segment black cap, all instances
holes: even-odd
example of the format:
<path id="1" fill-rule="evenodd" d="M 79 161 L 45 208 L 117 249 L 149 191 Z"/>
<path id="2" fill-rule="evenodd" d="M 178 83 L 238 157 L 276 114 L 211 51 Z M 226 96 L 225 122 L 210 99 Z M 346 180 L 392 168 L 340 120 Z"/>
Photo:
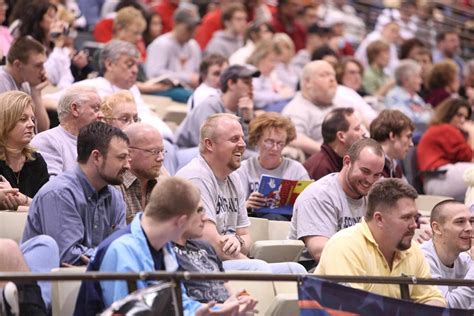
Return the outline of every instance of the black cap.
<path id="1" fill-rule="evenodd" d="M 246 78 L 259 77 L 260 75 L 260 71 L 254 67 L 250 65 L 232 65 L 225 69 L 220 78 L 221 87 L 225 85 L 226 84 L 228 80 L 233 79 L 242 78 Z"/>

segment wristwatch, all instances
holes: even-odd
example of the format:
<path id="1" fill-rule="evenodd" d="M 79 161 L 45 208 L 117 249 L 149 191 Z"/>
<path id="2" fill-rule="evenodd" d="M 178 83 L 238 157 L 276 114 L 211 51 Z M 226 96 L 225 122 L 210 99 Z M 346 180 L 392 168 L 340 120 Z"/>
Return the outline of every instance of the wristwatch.
<path id="1" fill-rule="evenodd" d="M 242 249 L 245 245 L 245 241 L 244 240 L 240 235 L 236 234 L 235 235 L 236 238 L 239 242 Z"/>

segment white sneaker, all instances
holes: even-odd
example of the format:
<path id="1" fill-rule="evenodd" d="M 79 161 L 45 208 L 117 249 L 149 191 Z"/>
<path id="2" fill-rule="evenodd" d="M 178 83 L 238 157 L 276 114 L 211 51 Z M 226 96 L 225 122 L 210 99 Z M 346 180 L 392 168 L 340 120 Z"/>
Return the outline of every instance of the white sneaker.
<path id="1" fill-rule="evenodd" d="M 4 308 L 6 312 L 6 315 L 19 316 L 20 314 L 19 302 L 18 291 L 16 285 L 12 282 L 8 282 L 5 286 L 3 290 L 2 297 Z"/>

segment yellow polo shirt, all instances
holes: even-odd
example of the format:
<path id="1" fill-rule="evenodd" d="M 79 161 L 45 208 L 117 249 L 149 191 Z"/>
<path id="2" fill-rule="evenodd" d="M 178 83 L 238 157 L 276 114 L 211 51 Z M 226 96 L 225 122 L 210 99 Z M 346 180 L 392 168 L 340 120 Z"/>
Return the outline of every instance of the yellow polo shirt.
<path id="1" fill-rule="evenodd" d="M 427 263 L 421 250 L 416 242 L 412 242 L 412 246 L 407 251 L 397 251 L 394 258 L 392 270 L 389 266 L 378 246 L 366 222 L 363 218 L 362 221 L 354 226 L 340 231 L 330 238 L 323 250 L 320 261 L 315 271 L 316 275 L 338 275 L 371 276 L 394 276 L 398 277 L 403 274 L 413 276 L 420 278 L 431 278 L 429 265 Z M 410 298 L 414 301 L 420 303 L 424 303 L 431 300 L 437 300 L 446 304 L 446 302 L 441 292 L 436 286 L 424 285 L 410 285 Z M 350 286 L 373 293 L 394 298 L 401 299 L 400 288 L 398 284 L 371 284 L 355 283 Z"/>

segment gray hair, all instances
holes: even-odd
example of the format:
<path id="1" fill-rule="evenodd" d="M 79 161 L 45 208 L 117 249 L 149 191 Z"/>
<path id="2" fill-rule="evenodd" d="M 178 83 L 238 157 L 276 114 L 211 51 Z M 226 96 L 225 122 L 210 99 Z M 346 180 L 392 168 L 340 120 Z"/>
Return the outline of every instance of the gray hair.
<path id="1" fill-rule="evenodd" d="M 84 103 L 89 101 L 90 97 L 90 94 L 98 94 L 97 89 L 91 86 L 77 85 L 73 85 L 65 90 L 61 96 L 59 100 L 57 110 L 59 121 L 62 122 L 69 115 L 71 111 L 71 107 L 73 103 L 80 105 L 84 104 Z"/>
<path id="2" fill-rule="evenodd" d="M 395 81 L 398 86 L 402 86 L 403 81 L 408 78 L 418 73 L 421 73 L 421 67 L 416 61 L 409 59 L 408 59 L 400 61 L 394 72 Z"/>
<path id="3" fill-rule="evenodd" d="M 101 73 L 105 73 L 105 60 L 109 60 L 114 63 L 118 61 L 119 58 L 123 55 L 138 58 L 139 56 L 139 52 L 135 45 L 131 43 L 125 41 L 119 40 L 113 40 L 104 46 L 104 47 L 100 55 L 100 67 Z"/>

